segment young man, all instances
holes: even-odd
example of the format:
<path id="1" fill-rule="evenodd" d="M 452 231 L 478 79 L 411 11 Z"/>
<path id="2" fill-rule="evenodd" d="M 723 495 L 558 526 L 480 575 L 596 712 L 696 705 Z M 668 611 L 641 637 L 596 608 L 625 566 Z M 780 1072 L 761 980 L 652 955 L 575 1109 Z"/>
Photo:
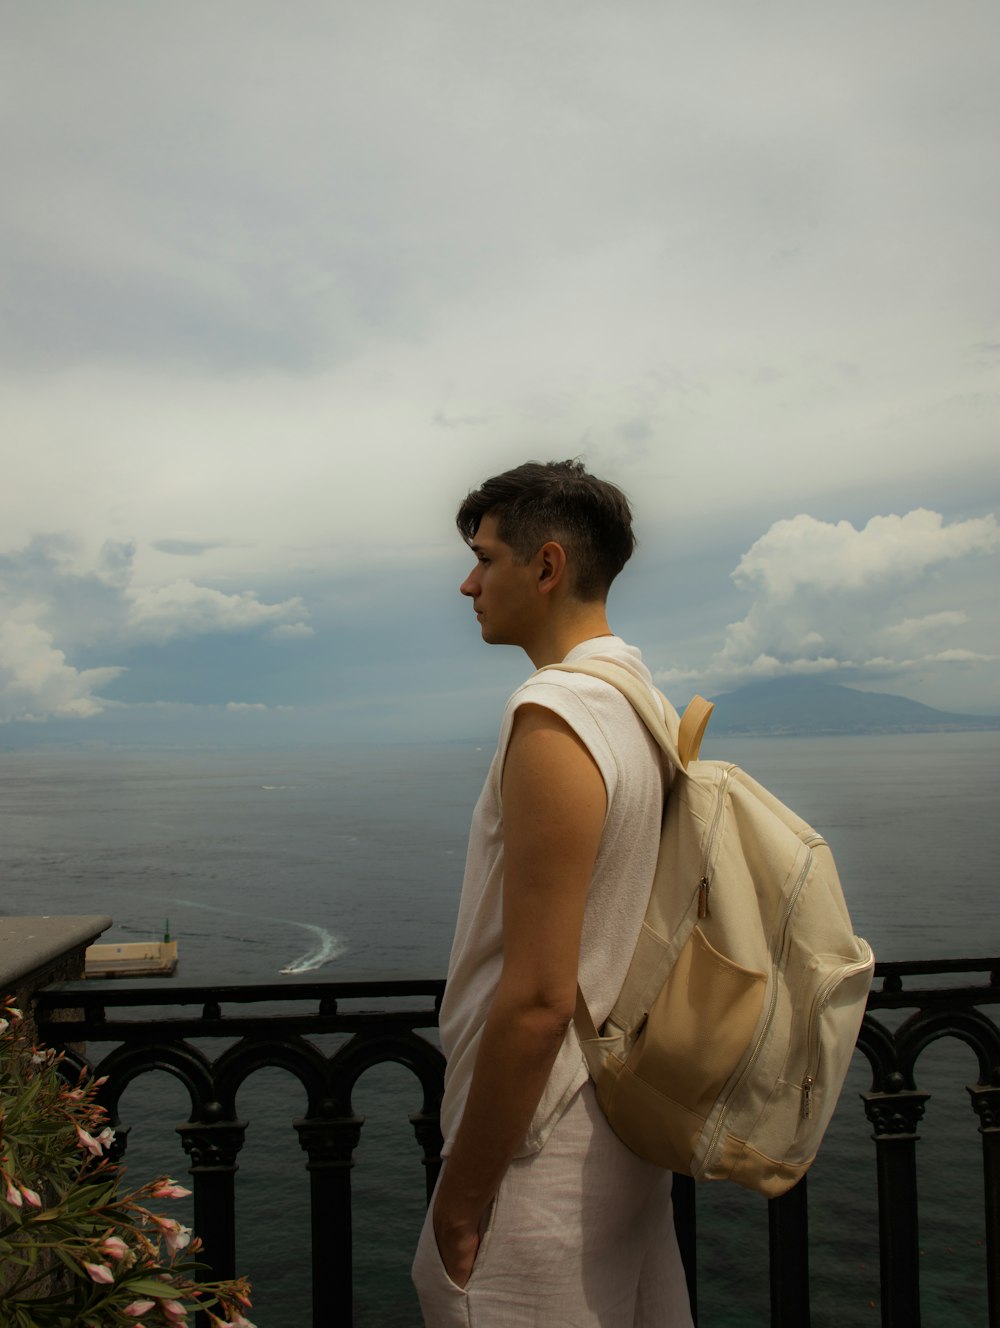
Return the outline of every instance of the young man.
<path id="1" fill-rule="evenodd" d="M 473 818 L 462 896 L 440 1023 L 447 1065 L 442 1113 L 445 1165 L 418 1245 L 413 1274 L 428 1328 L 672 1328 L 692 1323 L 671 1217 L 671 1176 L 634 1155 L 613 1135 L 597 1105 L 572 1020 L 578 981 L 599 1028 L 618 994 L 641 926 L 658 851 L 665 776 L 660 751 L 621 692 L 598 679 L 563 671 L 537 673 L 512 696 L 504 712 L 496 755 Z M 460 589 L 470 601 L 485 642 L 521 646 L 535 667 L 596 657 L 614 659 L 653 686 L 638 651 L 612 634 L 606 615 L 606 593 L 635 547 L 628 501 L 619 489 L 588 474 L 579 462 L 528 463 L 486 482 L 463 502 L 456 520 L 477 561 Z"/>

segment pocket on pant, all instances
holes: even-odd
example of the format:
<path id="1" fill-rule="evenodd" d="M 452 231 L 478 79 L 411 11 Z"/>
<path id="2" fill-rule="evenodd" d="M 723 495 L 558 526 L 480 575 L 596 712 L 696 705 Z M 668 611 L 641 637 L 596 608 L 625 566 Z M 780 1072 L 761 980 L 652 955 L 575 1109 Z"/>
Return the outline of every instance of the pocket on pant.
<path id="1" fill-rule="evenodd" d="M 465 1291 L 469 1286 L 484 1269 L 496 1224 L 496 1215 L 500 1194 L 500 1190 L 489 1204 L 480 1223 L 480 1242 L 470 1278 L 466 1284 Z"/>
<path id="2" fill-rule="evenodd" d="M 494 1229 L 498 1195 L 489 1204 L 480 1224 L 480 1242 L 471 1274 L 464 1287 L 458 1286 L 447 1272 L 436 1238 L 429 1211 L 422 1230 L 412 1268 L 412 1279 L 423 1301 L 424 1295 L 440 1294 L 443 1288 L 453 1297 L 464 1297 L 483 1266 Z"/>
<path id="3" fill-rule="evenodd" d="M 467 1326 L 466 1300 L 465 1291 L 452 1281 L 445 1270 L 435 1238 L 429 1210 L 420 1234 L 411 1269 L 411 1278 L 419 1298 L 424 1318 L 427 1323 L 436 1325 L 444 1322 Z M 457 1314 L 455 1318 L 443 1318 L 450 1311 Z"/>

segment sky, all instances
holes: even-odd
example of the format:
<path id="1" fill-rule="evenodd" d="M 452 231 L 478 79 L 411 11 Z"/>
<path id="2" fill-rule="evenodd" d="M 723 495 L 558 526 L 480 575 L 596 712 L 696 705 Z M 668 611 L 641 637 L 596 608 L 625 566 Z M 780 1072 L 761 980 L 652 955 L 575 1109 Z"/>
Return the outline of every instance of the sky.
<path id="1" fill-rule="evenodd" d="M 811 0 L 553 0 L 484 5 L 461 0 L 217 1 L 3 0 L 0 66 L 0 749 L 28 742 L 274 743 L 453 740 L 492 735 L 503 699 L 531 669 L 518 650 L 485 647 L 458 585 L 471 565 L 453 518 L 467 490 L 521 460 L 578 457 L 631 495 L 641 547 L 610 596 L 611 625 L 635 643 L 674 700 L 799 673 L 965 712 L 1000 714 L 999 376 L 1000 12 L 992 0 L 815 3 Z"/>

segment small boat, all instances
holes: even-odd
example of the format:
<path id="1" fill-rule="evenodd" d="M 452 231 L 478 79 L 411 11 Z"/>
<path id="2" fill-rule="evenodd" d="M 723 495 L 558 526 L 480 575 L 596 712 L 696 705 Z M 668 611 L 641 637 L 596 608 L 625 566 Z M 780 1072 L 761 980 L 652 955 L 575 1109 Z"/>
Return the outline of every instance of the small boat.
<path id="1" fill-rule="evenodd" d="M 99 943 L 86 947 L 84 978 L 171 976 L 177 968 L 178 958 L 178 943 L 170 939 L 170 933 L 167 927 L 162 941 L 153 941 L 122 943 Z"/>

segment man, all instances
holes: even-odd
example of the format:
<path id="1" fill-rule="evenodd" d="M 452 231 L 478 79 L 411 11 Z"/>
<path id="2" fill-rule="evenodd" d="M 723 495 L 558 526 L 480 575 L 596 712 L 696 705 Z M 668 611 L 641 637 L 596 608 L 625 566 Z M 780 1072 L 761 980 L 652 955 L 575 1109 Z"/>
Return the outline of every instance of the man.
<path id="1" fill-rule="evenodd" d="M 428 1328 L 557 1328 L 671 1328 L 692 1323 L 672 1222 L 669 1174 L 636 1157 L 614 1136 L 597 1105 L 573 1024 L 578 981 L 599 1028 L 618 994 L 643 920 L 659 844 L 665 774 L 658 748 L 620 691 L 593 677 L 554 670 L 536 674 L 509 699 L 496 755 L 473 818 L 462 896 L 440 1023 L 447 1065 L 442 1116 L 445 1162 L 414 1261 L 414 1278 Z M 593 657 L 613 658 L 653 686 L 637 651 L 612 634 L 606 615 L 607 590 L 635 548 L 628 501 L 618 488 L 588 474 L 579 462 L 528 463 L 486 482 L 463 502 L 456 520 L 477 561 L 460 589 L 471 601 L 485 642 L 521 646 L 535 667 Z"/>

